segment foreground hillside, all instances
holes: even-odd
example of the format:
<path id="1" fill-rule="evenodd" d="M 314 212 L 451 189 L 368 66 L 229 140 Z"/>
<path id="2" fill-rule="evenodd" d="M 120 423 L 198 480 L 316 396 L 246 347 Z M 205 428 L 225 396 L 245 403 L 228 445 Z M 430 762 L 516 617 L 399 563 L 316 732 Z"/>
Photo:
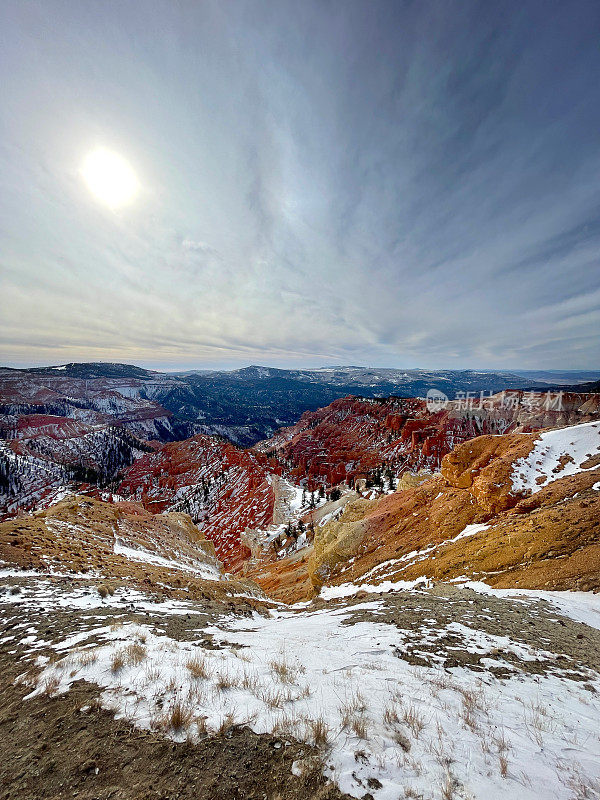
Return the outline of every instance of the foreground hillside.
<path id="1" fill-rule="evenodd" d="M 265 599 L 259 589 L 246 581 L 232 579 L 223 573 L 223 566 L 217 559 L 213 542 L 202 536 L 188 514 L 174 513 L 154 515 L 135 503 L 106 503 L 82 496 L 72 496 L 44 510 L 0 524 L 0 560 L 18 569 L 46 575 L 51 582 L 72 575 L 70 582 L 90 587 L 101 595 L 126 592 L 133 589 L 173 597 L 198 598 L 248 595 Z"/>
<path id="2" fill-rule="evenodd" d="M 243 451 L 206 436 L 169 444 L 136 458 L 109 503 L 86 496 L 70 496 L 42 510 L 0 524 L 0 780 L 6 800 L 71 797 L 125 800 L 155 798 L 322 800 L 420 798 L 424 800 L 589 800 L 600 793 L 600 585 L 600 420 L 541 432 L 478 436 L 461 443 L 443 457 L 439 474 L 401 475 L 397 486 L 378 498 L 345 488 L 339 497 L 303 508 L 296 495 L 295 512 L 311 522 L 291 548 L 261 545 L 281 540 L 286 518 L 279 495 L 284 484 L 264 454 Z M 217 556 L 220 547 L 242 554 L 236 508 L 264 511 L 265 530 L 243 537 L 253 548 L 242 577 L 226 574 Z M 202 527 L 203 515 L 218 514 L 237 534 L 220 545 L 217 529 Z M 358 448 L 362 422 L 356 408 L 345 427 Z M 378 445 L 367 437 L 362 454 Z"/>
<path id="3" fill-rule="evenodd" d="M 593 798 L 600 785 L 600 661 L 600 607 L 583 594 L 547 601 L 532 594 L 515 598 L 448 585 L 392 592 L 379 596 L 319 600 L 293 608 L 267 609 L 211 599 L 167 599 L 123 588 L 105 596 L 66 577 L 5 569 L 0 597 L 0 666 L 2 670 L 0 718 L 0 774 L 4 798 L 117 798 L 121 800 L 176 797 L 227 800 L 231 797 L 334 800 L 340 797 L 501 800 L 510 795 L 525 800 L 564 800 Z"/>

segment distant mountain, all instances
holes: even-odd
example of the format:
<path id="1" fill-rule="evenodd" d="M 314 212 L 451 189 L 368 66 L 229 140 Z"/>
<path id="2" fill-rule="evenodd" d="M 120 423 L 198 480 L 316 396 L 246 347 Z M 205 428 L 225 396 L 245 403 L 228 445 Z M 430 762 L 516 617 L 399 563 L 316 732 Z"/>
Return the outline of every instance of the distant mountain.
<path id="1" fill-rule="evenodd" d="M 530 381 L 546 383 L 553 386 L 561 386 L 572 391 L 575 387 L 585 383 L 595 382 L 597 386 L 600 381 L 600 370 L 513 370 L 514 374 L 520 377 L 524 377 Z"/>
<path id="2" fill-rule="evenodd" d="M 34 373 L 84 379 L 109 378 L 136 378 L 144 380 L 160 373 L 153 372 L 137 366 L 117 363 L 91 362 L 80 363 L 72 362 L 64 365 L 32 368 L 24 371 Z"/>
<path id="3" fill-rule="evenodd" d="M 439 389 L 453 399 L 458 391 L 487 393 L 520 388 L 532 382 L 524 378 L 507 373 L 477 371 L 372 369 L 358 366 L 324 368 L 311 370 L 288 370 L 254 365 L 239 370 L 190 373 L 184 376 L 177 376 L 178 383 L 171 382 L 164 392 L 156 391 L 152 397 L 179 419 L 204 425 L 203 432 L 222 434 L 236 443 L 248 446 L 271 435 L 280 427 L 294 424 L 305 411 L 327 406 L 336 399 L 351 395 L 367 397 L 424 397 L 429 389 Z"/>
<path id="4" fill-rule="evenodd" d="M 576 387 L 570 387 L 570 391 L 575 391 L 585 393 L 600 393 L 600 380 L 597 381 L 583 384 L 581 384 Z"/>
<path id="5" fill-rule="evenodd" d="M 177 373 L 154 372 L 133 365 L 106 363 L 71 363 L 63 365 L 24 370 L 0 369 L 0 415 L 45 414 L 76 417 L 102 422 L 96 415 L 110 416 L 139 436 L 143 424 L 148 430 L 148 437 L 166 441 L 202 433 L 222 436 L 241 446 L 250 446 L 273 435 L 278 428 L 295 423 L 305 411 L 313 411 L 347 395 L 369 397 L 424 397 L 429 389 L 440 389 L 452 399 L 459 392 L 489 393 L 509 389 L 548 385 L 509 372 L 372 368 L 357 366 L 336 366 L 316 369 L 292 370 L 255 365 L 231 371 L 192 371 Z"/>
<path id="6" fill-rule="evenodd" d="M 546 390 L 554 391 L 573 392 L 585 394 L 588 393 L 600 393 L 600 380 L 596 380 L 596 381 L 572 385 L 558 384 L 548 386 Z"/>

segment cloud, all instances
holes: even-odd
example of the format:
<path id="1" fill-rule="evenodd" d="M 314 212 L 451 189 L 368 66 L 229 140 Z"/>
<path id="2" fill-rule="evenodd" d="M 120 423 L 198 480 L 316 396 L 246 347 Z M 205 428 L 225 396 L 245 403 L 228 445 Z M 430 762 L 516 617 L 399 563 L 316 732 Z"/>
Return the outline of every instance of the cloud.
<path id="1" fill-rule="evenodd" d="M 12 363 L 101 358 L 170 365 L 368 363 L 388 366 L 473 367 L 595 367 L 598 363 L 600 156 L 598 147 L 600 63 L 593 6 L 582 2 L 576 10 L 540 2 L 512 8 L 511 4 L 288 3 L 236 2 L 236 13 L 216 1 L 194 5 L 100 4 L 91 10 L 54 0 L 25 8 L 4 6 L 0 28 L 1 108 L 0 168 L 5 177 L 0 206 L 3 281 L 0 359 Z M 84 155 L 98 145 L 121 152 L 134 167 L 142 186 L 138 202 L 118 213 L 100 207 L 88 193 L 78 173 Z"/>
<path id="2" fill-rule="evenodd" d="M 213 248 L 205 242 L 199 241 L 195 241 L 188 239 L 184 239 L 182 243 L 183 250 L 197 251 L 201 253 L 209 253 L 211 254 L 215 252 Z"/>

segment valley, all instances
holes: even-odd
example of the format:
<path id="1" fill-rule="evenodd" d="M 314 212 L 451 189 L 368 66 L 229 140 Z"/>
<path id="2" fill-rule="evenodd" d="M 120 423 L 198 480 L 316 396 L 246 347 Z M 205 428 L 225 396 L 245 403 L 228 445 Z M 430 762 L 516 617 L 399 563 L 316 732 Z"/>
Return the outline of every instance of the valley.
<path id="1" fill-rule="evenodd" d="M 564 390 L 557 401 L 533 404 L 531 389 L 487 390 L 470 405 L 460 397 L 433 411 L 422 397 L 344 395 L 317 409 L 304 408 L 293 423 L 245 449 L 222 436 L 186 427 L 173 411 L 138 394 L 143 377 L 127 375 L 14 378 L 3 383 L 3 520 L 0 524 L 0 657 L 4 674 L 0 718 L 2 798 L 217 798 L 425 800 L 594 798 L 600 789 L 600 427 L 600 394 Z"/>

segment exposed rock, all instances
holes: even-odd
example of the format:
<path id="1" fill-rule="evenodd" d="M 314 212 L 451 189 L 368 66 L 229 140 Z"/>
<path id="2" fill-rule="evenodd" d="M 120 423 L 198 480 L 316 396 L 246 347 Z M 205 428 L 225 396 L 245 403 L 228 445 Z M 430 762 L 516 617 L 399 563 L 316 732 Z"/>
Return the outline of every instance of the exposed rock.
<path id="1" fill-rule="evenodd" d="M 266 527 L 272 522 L 275 498 L 267 460 L 262 454 L 241 450 L 227 442 L 203 435 L 198 435 L 181 442 L 169 443 L 139 459 L 125 471 L 118 489 L 119 494 L 132 499 L 155 512 L 170 510 L 188 512 L 204 536 L 214 541 L 218 556 L 230 570 L 237 570 L 250 555 L 250 550 L 240 541 L 245 529 Z"/>
<path id="2" fill-rule="evenodd" d="M 324 526 L 323 532 L 315 537 L 313 553 L 308 565 L 309 576 L 313 586 L 320 586 L 329 576 L 337 564 L 344 563 L 357 554 L 367 532 L 367 524 L 365 518 L 366 512 L 370 505 L 369 500 L 359 499 L 346 504 L 341 521 L 334 521 Z"/>
<path id="3" fill-rule="evenodd" d="M 313 487 L 320 483 L 330 485 L 343 481 L 360 486 L 370 473 L 389 465 L 397 476 L 407 471 L 438 470 L 444 457 L 459 445 L 482 435 L 498 436 L 512 431 L 529 432 L 548 427 L 564 426 L 597 419 L 600 414 L 600 396 L 564 393 L 547 408 L 539 411 L 531 407 L 531 399 L 526 392 L 517 391 L 474 401 L 469 408 L 459 401 L 451 401 L 443 411 L 429 413 L 424 400 L 394 397 L 377 399 L 349 397 L 336 400 L 327 407 L 303 414 L 297 425 L 280 430 L 275 436 L 255 446 L 256 451 L 277 456 L 285 473 L 293 480 L 304 479 Z M 460 469 L 460 464 L 455 464 L 454 471 Z M 485 464 L 474 466 L 481 469 Z"/>
<path id="4" fill-rule="evenodd" d="M 553 474 L 547 485 L 529 497 L 515 491 L 510 478 L 516 463 L 533 449 L 537 435 L 512 434 L 505 437 L 481 437 L 460 446 L 443 460 L 442 474 L 416 487 L 391 494 L 379 500 L 351 503 L 338 522 L 328 524 L 317 531 L 307 572 L 316 591 L 324 584 L 410 580 L 425 576 L 434 580 L 482 579 L 494 586 L 510 587 L 599 590 L 600 582 L 600 467 L 591 465 L 572 475 Z"/>

